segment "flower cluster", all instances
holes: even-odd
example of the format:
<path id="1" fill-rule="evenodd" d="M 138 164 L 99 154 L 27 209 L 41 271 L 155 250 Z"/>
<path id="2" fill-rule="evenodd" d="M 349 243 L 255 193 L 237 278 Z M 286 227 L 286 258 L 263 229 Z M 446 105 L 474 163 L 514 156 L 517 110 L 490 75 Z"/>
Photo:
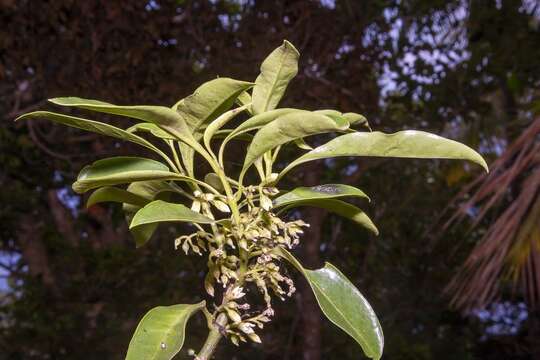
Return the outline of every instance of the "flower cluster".
<path id="1" fill-rule="evenodd" d="M 251 186 L 243 189 L 244 200 L 241 205 L 243 211 L 236 222 L 227 219 L 216 222 L 209 233 L 199 226 L 199 230 L 189 235 L 184 235 L 176 239 L 175 246 L 182 249 L 186 254 L 193 253 L 201 255 L 203 251 L 208 252 L 208 272 L 205 279 L 205 289 L 210 296 L 216 296 L 215 288 L 218 283 L 224 290 L 221 305 L 216 307 L 215 313 L 225 313 L 229 320 L 225 330 L 232 342 L 237 344 L 248 339 L 255 342 L 260 342 L 260 338 L 255 332 L 255 328 L 261 328 L 273 317 L 272 296 L 283 300 L 295 292 L 294 282 L 282 272 L 275 250 L 277 247 L 292 248 L 298 245 L 303 229 L 309 225 L 300 220 L 286 222 L 273 213 L 271 197 L 277 195 L 277 189 L 263 186 L 256 187 Z M 224 213 L 228 210 L 228 206 L 211 194 L 195 192 L 192 209 L 214 218 L 211 212 L 211 204 Z M 251 311 L 254 306 L 244 301 L 249 284 L 253 284 L 263 297 L 265 306 L 259 313 Z"/>

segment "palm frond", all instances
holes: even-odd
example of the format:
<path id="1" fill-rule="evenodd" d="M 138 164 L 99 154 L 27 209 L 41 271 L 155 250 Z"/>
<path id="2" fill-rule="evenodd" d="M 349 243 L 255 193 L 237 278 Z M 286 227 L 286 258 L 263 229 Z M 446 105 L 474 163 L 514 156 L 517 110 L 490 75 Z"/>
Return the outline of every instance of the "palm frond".
<path id="1" fill-rule="evenodd" d="M 471 227 L 477 227 L 487 214 L 499 213 L 484 235 L 471 252 L 459 271 L 447 286 L 445 292 L 451 296 L 451 306 L 466 312 L 476 308 L 480 308 L 497 299 L 501 294 L 502 284 L 511 281 L 513 292 L 522 294 L 532 308 L 540 305 L 540 118 L 536 118 L 531 124 L 508 148 L 492 166 L 492 172 L 478 177 L 461 191 L 454 202 L 468 195 L 469 199 L 453 214 L 443 227 L 445 229 L 463 222 L 472 209 L 478 210 Z"/>

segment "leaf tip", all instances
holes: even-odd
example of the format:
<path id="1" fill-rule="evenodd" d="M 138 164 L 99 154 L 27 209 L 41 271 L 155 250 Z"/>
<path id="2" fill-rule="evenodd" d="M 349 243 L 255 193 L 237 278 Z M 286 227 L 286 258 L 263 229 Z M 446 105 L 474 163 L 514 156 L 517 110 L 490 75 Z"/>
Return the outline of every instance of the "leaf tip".
<path id="1" fill-rule="evenodd" d="M 297 56 L 300 56 L 300 54 L 296 47 L 290 42 L 289 41 L 285 39 L 284 41 L 283 39 L 283 46 L 290 49 L 294 52 L 295 52 Z"/>
<path id="2" fill-rule="evenodd" d="M 78 181 L 77 181 L 73 183 L 72 186 L 73 191 L 78 194 L 82 194 L 86 192 L 87 190 L 83 184 L 82 184 Z"/>

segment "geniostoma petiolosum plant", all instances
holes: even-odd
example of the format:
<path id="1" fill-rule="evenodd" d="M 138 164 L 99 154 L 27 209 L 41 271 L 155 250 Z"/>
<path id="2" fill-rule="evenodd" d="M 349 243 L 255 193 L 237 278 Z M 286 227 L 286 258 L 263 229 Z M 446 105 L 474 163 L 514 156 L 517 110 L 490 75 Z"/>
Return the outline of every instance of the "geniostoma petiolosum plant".
<path id="1" fill-rule="evenodd" d="M 209 360 L 221 340 L 226 339 L 237 345 L 243 342 L 261 343 L 260 330 L 274 318 L 273 301 L 292 296 L 296 287 L 283 268 L 289 264 L 301 273 L 310 285 L 324 315 L 356 341 L 368 358 L 379 359 L 383 351 L 383 332 L 373 309 L 352 282 L 331 263 L 315 270 L 304 268 L 291 252 L 299 243 L 304 229 L 310 225 L 299 219 L 293 220 L 284 216 L 293 208 L 308 206 L 318 207 L 337 214 L 376 234 L 378 230 L 366 213 L 345 200 L 352 198 L 370 199 L 362 190 L 344 184 L 322 184 L 314 187 L 280 188 L 279 183 L 291 170 L 307 162 L 338 157 L 369 156 L 374 157 L 460 159 L 477 163 L 487 171 L 487 165 L 478 153 L 461 143 L 422 131 L 407 130 L 389 134 L 371 130 L 365 117 L 356 113 L 333 110 L 309 110 L 277 107 L 289 83 L 297 75 L 299 54 L 291 43 L 285 41 L 262 62 L 259 76 L 252 82 L 220 77 L 202 84 L 190 95 L 170 107 L 141 105 L 128 106 L 74 97 L 50 98 L 52 104 L 126 117 L 135 121 L 131 127 L 123 129 L 107 123 L 46 111 L 37 111 L 23 115 L 16 120 L 43 119 L 137 144 L 155 153 L 155 158 L 118 156 L 100 159 L 82 169 L 72 187 L 79 195 L 93 190 L 87 201 L 87 206 L 105 202 L 121 203 L 137 248 L 145 245 L 161 223 L 189 223 L 193 232 L 174 238 L 174 246 L 188 255 L 206 256 L 208 267 L 204 285 L 210 302 L 153 307 L 140 321 L 129 344 L 126 360 L 167 360 L 178 354 L 184 344 L 186 323 L 195 313 L 202 312 L 206 317 L 209 334 L 199 353 L 193 354 L 197 360 Z M 244 141 L 247 149 L 241 166 L 228 166 L 227 147 L 233 141 Z M 294 146 L 302 154 L 284 166 L 276 161 L 284 146 Z M 331 133 L 330 141 L 313 148 L 307 143 L 310 136 Z M 260 295 L 261 301 L 254 303 L 245 296 L 249 292 Z M 208 173 L 199 174 L 206 166 Z"/>

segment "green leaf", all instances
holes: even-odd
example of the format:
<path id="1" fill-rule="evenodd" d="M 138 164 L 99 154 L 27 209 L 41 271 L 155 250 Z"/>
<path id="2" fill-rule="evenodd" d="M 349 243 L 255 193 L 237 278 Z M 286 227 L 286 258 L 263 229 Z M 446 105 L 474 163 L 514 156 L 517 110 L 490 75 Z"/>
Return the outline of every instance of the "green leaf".
<path id="1" fill-rule="evenodd" d="M 269 123 L 260 129 L 256 134 L 252 142 L 248 148 L 242 171 L 242 175 L 255 160 L 271 149 L 294 140 L 308 136 L 327 132 L 340 131 L 347 129 L 349 125 L 345 120 L 341 121 L 337 121 L 327 116 L 308 111 L 295 111 L 284 115 Z"/>
<path id="2" fill-rule="evenodd" d="M 298 71 L 298 66 L 299 52 L 291 43 L 285 40 L 282 45 L 273 51 L 263 62 L 260 69 L 261 73 L 256 80 L 252 95 L 253 102 L 252 107 L 254 114 L 260 114 L 275 109 L 283 96 L 291 79 L 295 77 Z"/>
<path id="3" fill-rule="evenodd" d="M 250 94 L 246 91 L 240 93 L 237 98 L 235 102 L 241 106 L 248 105 L 247 109 L 248 113 L 253 114 L 251 107 L 252 99 Z"/>
<path id="4" fill-rule="evenodd" d="M 198 87 L 193 94 L 181 100 L 173 106 L 180 115 L 185 118 L 191 129 L 195 130 L 202 127 L 216 118 L 231 107 L 239 95 L 253 86 L 253 83 L 235 80 L 230 78 L 218 78 L 207 82 Z"/>
<path id="5" fill-rule="evenodd" d="M 176 140 L 176 138 L 167 132 L 163 130 L 156 125 L 152 123 L 148 123 L 144 122 L 146 123 L 139 123 L 134 125 L 127 129 L 125 130 L 131 133 L 139 131 L 151 133 L 153 136 L 164 139 L 169 140 Z"/>
<path id="6" fill-rule="evenodd" d="M 123 189 L 118 188 L 109 186 L 105 186 L 94 191 L 88 199 L 86 204 L 87 208 L 95 204 L 105 202 L 117 202 L 130 204 L 140 206 L 142 207 L 148 203 L 148 200 L 136 194 L 130 192 Z"/>
<path id="7" fill-rule="evenodd" d="M 187 222 L 209 224 L 215 221 L 190 209 L 184 205 L 180 204 L 170 203 L 160 200 L 155 200 L 138 211 L 135 215 L 130 225 L 130 229 L 141 225 L 164 222 Z"/>
<path id="8" fill-rule="evenodd" d="M 163 197 L 160 195 L 167 192 L 176 192 L 175 187 L 166 181 L 156 180 L 149 181 L 143 181 L 131 183 L 128 187 L 127 191 L 147 200 L 142 206 L 132 205 L 124 202 L 123 208 L 126 216 L 127 223 L 130 224 L 136 212 L 140 210 L 143 206 L 159 197 Z M 130 229 L 135 241 L 137 247 L 141 247 L 149 241 L 158 226 L 158 223 L 153 223 L 151 224 L 143 225 Z"/>
<path id="9" fill-rule="evenodd" d="M 221 180 L 217 174 L 212 172 L 206 174 L 204 178 L 204 182 L 208 184 L 217 190 L 221 192 L 225 191 L 224 190 L 222 181 Z"/>
<path id="10" fill-rule="evenodd" d="M 75 97 L 52 98 L 49 101 L 57 105 L 68 106 L 100 112 L 128 117 L 156 124 L 163 130 L 173 135 L 178 139 L 192 146 L 197 147 L 197 143 L 193 138 L 191 131 L 182 117 L 176 112 L 168 107 L 139 105 L 135 106 L 119 106 L 108 103 L 95 100 L 86 99 Z"/>
<path id="11" fill-rule="evenodd" d="M 389 134 L 378 132 L 358 132 L 342 135 L 326 143 L 303 155 L 292 162 L 280 173 L 278 179 L 282 178 L 286 173 L 296 166 L 309 161 L 327 158 L 347 156 L 362 156 L 408 158 L 429 158 L 469 160 L 478 164 L 488 171 L 487 163 L 476 151 L 461 143 L 422 131 L 407 130 Z"/>
<path id="12" fill-rule="evenodd" d="M 210 144 L 211 140 L 218 130 L 225 125 L 230 121 L 238 114 L 246 109 L 248 107 L 245 105 L 240 107 L 233 109 L 223 113 L 209 124 L 204 132 L 203 141 L 206 147 L 210 151 L 211 149 Z"/>
<path id="13" fill-rule="evenodd" d="M 352 126 L 353 125 L 363 125 L 368 126 L 368 122 L 366 118 L 363 115 L 355 113 L 350 112 L 348 113 L 344 113 L 342 116 L 346 118 Z"/>
<path id="14" fill-rule="evenodd" d="M 250 131 L 258 129 L 275 120 L 279 117 L 286 114 L 297 111 L 303 111 L 298 109 L 286 108 L 278 109 L 266 112 L 252 117 L 242 123 L 230 132 L 224 139 L 220 148 L 219 154 L 219 158 L 223 160 L 223 154 L 226 144 L 234 138 L 238 137 Z"/>
<path id="15" fill-rule="evenodd" d="M 339 184 L 325 184 L 312 187 L 299 187 L 278 197 L 274 201 L 274 207 L 279 207 L 292 205 L 296 203 L 309 200 L 328 199 L 344 197 L 361 197 L 369 200 L 369 197 L 361 190 L 349 185 Z"/>
<path id="16" fill-rule="evenodd" d="M 151 180 L 147 181 L 140 181 L 131 183 L 126 190 L 141 197 L 146 199 L 147 201 L 144 205 L 149 202 L 152 201 L 161 194 L 167 192 L 177 192 L 177 189 L 173 185 L 166 181 L 158 180 Z"/>
<path id="17" fill-rule="evenodd" d="M 201 310 L 205 307 L 205 302 L 203 301 L 197 304 L 183 304 L 168 306 L 161 306 L 151 309 L 140 321 L 130 342 L 125 360 L 170 360 L 181 350 L 185 339 L 185 331 L 187 322 L 194 313 Z"/>
<path id="18" fill-rule="evenodd" d="M 132 142 L 157 152 L 161 154 L 161 151 L 148 141 L 130 132 L 108 124 L 91 120 L 45 111 L 38 111 L 34 112 L 28 113 L 17 118 L 16 120 L 20 120 L 42 118 L 61 124 L 80 129 L 123 140 Z"/>
<path id="19" fill-rule="evenodd" d="M 167 166 L 157 161 L 145 158 L 131 157 L 113 157 L 96 161 L 92 164 L 83 168 L 79 174 L 77 180 L 72 186 L 74 191 L 78 193 L 83 193 L 91 189 L 109 185 L 114 185 L 147 180 L 173 180 L 195 182 L 194 179 L 174 173 L 170 172 Z"/>
<path id="20" fill-rule="evenodd" d="M 294 142 L 298 148 L 302 149 L 303 150 L 309 150 L 307 151 L 313 150 L 313 146 L 312 148 L 309 144 L 307 144 L 303 138 L 298 138 L 300 139 L 295 139 Z"/>
<path id="21" fill-rule="evenodd" d="M 278 254 L 287 260 L 303 274 L 311 287 L 322 311 L 329 320 L 348 334 L 358 343 L 369 358 L 380 359 L 382 355 L 384 343 L 384 338 L 381 326 L 373 309 L 357 288 L 335 267 L 327 262 L 323 268 L 316 270 L 305 269 L 294 256 L 282 248 L 278 248 Z"/>
<path id="22" fill-rule="evenodd" d="M 311 206 L 325 209 L 336 214 L 351 220 L 361 226 L 364 227 L 376 235 L 380 234 L 379 233 L 378 229 L 369 217 L 362 210 L 355 206 L 339 200 L 328 198 L 316 198 L 314 199 L 308 199 L 294 202 L 284 208 L 281 212 L 282 212 L 294 207 L 305 206 Z"/>

